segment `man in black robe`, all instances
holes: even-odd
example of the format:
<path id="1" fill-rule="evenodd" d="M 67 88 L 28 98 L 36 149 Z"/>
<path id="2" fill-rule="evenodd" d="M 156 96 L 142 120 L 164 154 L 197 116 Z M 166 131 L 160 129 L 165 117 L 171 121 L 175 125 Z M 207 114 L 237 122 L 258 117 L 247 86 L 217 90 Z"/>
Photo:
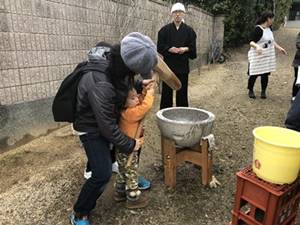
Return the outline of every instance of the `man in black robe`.
<path id="1" fill-rule="evenodd" d="M 189 59 L 195 59 L 197 55 L 196 54 L 196 34 L 193 28 L 184 23 L 185 8 L 183 4 L 179 3 L 175 3 L 172 7 L 171 12 L 173 21 L 161 28 L 158 33 L 158 37 L 157 48 L 159 53 L 163 56 L 166 63 L 170 68 L 176 75 L 180 80 L 182 84 L 182 88 L 176 92 L 176 106 L 188 107 L 188 85 L 189 63 Z M 162 94 L 161 98 L 160 109 L 174 106 L 173 105 L 173 90 L 164 83 L 163 82 L 162 90 Z"/>

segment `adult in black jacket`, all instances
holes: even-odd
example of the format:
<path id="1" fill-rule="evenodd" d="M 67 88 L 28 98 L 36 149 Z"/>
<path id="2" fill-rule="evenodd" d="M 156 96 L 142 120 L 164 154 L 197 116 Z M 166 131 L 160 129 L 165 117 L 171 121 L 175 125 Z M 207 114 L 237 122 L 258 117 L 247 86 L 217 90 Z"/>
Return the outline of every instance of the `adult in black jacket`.
<path id="1" fill-rule="evenodd" d="M 161 28 L 158 34 L 158 39 L 157 44 L 158 52 L 163 56 L 166 63 L 181 81 L 182 87 L 179 91 L 176 92 L 176 106 L 181 106 L 188 107 L 188 85 L 189 63 L 189 59 L 193 59 L 196 58 L 196 34 L 193 28 L 184 23 L 183 18 L 184 20 L 185 10 L 184 5 L 180 3 L 175 3 L 172 7 L 171 12 L 172 14 L 173 22 L 168 24 Z M 163 82 L 160 107 L 161 109 L 173 106 L 173 90 L 164 83 Z"/>
<path id="2" fill-rule="evenodd" d="M 299 90 L 288 112 L 287 117 L 285 123 L 286 127 L 293 130 L 300 132 L 300 92 Z"/>
<path id="3" fill-rule="evenodd" d="M 293 83 L 292 94 L 292 101 L 294 100 L 299 90 L 299 86 L 296 86 L 296 82 L 298 77 L 298 69 L 300 65 L 300 32 L 299 32 L 297 37 L 296 44 L 296 49 L 297 49 L 292 65 L 294 68 L 294 74 L 295 78 Z"/>
<path id="4" fill-rule="evenodd" d="M 134 84 L 133 78 L 135 74 L 141 74 L 143 78 L 150 78 L 151 70 L 157 65 L 157 53 L 155 44 L 146 36 L 136 32 L 128 35 L 122 39 L 121 44 L 115 45 L 111 48 L 109 53 L 105 55 L 98 48 L 92 49 L 89 59 L 92 59 L 90 63 L 97 63 L 99 67 L 103 68 L 103 72 L 89 72 L 83 76 L 78 85 L 77 104 L 74 126 L 75 130 L 81 133 L 80 138 L 86 152 L 90 167 L 92 171 L 92 177 L 86 181 L 74 206 L 74 213 L 70 217 L 72 224 L 89 225 L 88 217 L 91 211 L 95 206 L 97 200 L 102 193 L 111 176 L 111 161 L 109 143 L 113 143 L 119 150 L 129 154 L 131 152 L 140 148 L 142 144 L 142 140 L 138 139 L 132 139 L 122 133 L 118 126 L 118 120 L 129 90 Z M 147 79 L 141 82 L 139 86 L 149 84 L 153 80 Z"/>

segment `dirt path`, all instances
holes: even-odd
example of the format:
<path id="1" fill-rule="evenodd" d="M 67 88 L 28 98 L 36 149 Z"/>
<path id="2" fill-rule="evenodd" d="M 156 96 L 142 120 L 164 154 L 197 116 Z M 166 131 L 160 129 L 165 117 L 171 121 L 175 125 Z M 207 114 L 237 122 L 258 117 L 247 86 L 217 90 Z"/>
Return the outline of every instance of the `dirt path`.
<path id="1" fill-rule="evenodd" d="M 282 44 L 290 53 L 289 57 L 278 56 L 278 71 L 271 76 L 268 91 L 268 97 L 265 101 L 259 98 L 254 100 L 248 98 L 246 88 L 247 78 L 245 73 L 247 68 L 246 48 L 234 51 L 231 58 L 226 64 L 213 66 L 202 71 L 200 75 L 195 73 L 191 75 L 190 84 L 190 100 L 191 106 L 203 108 L 212 112 L 217 116 L 213 132 L 216 138 L 218 148 L 214 153 L 214 173 L 223 185 L 215 190 L 202 186 L 199 171 L 190 164 L 182 165 L 178 170 L 176 190 L 167 189 L 163 183 L 163 171 L 161 166 L 160 147 L 160 136 L 155 120 L 154 112 L 158 110 L 158 100 L 146 124 L 146 146 L 142 155 L 141 166 L 141 173 L 151 180 L 153 186 L 149 194 L 151 199 L 150 206 L 142 210 L 126 210 L 123 204 L 114 204 L 111 197 L 112 191 L 112 184 L 110 184 L 93 213 L 93 224 L 117 225 L 154 224 L 162 224 L 173 225 L 178 224 L 217 225 L 228 224 L 231 218 L 230 212 L 235 192 L 235 172 L 251 163 L 253 138 L 251 133 L 254 127 L 265 125 L 271 125 L 282 126 L 290 103 L 292 78 L 293 74 L 290 66 L 295 50 L 295 40 L 298 30 L 286 29 L 275 34 L 276 41 Z M 0 155 L 0 225 L 34 224 L 39 225 L 68 225 L 67 217 L 84 181 L 82 174 L 86 159 L 76 137 L 67 135 L 70 127 L 65 127 L 46 136 L 37 139 L 23 146 Z M 256 86 L 259 95 L 260 84 L 258 79 Z"/>

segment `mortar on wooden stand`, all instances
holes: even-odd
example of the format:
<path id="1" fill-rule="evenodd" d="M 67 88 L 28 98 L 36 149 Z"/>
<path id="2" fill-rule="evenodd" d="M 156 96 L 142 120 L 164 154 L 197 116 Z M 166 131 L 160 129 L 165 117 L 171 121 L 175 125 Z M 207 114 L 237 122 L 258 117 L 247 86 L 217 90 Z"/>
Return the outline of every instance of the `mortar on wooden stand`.
<path id="1" fill-rule="evenodd" d="M 209 151 L 209 146 L 208 141 L 205 137 L 210 135 L 215 117 L 213 113 L 202 109 L 187 107 L 174 107 L 160 110 L 156 115 L 159 128 L 161 132 L 161 144 L 162 158 L 164 166 L 164 177 L 166 186 L 176 187 L 176 167 L 183 162 L 190 162 L 202 168 L 202 182 L 204 185 L 208 185 L 212 178 L 211 168 L 212 166 L 212 155 Z"/>

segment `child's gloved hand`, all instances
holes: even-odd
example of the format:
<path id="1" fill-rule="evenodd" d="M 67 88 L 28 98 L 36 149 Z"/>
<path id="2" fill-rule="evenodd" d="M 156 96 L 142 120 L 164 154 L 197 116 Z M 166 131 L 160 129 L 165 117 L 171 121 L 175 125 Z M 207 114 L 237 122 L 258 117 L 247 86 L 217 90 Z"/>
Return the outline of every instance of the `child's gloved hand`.
<path id="1" fill-rule="evenodd" d="M 148 85 L 155 82 L 155 80 L 153 79 L 145 79 L 142 81 L 143 87 L 147 87 Z"/>
<path id="2" fill-rule="evenodd" d="M 155 91 L 155 89 L 156 83 L 152 82 L 154 83 L 151 83 L 146 86 L 147 94 L 154 95 Z"/>

